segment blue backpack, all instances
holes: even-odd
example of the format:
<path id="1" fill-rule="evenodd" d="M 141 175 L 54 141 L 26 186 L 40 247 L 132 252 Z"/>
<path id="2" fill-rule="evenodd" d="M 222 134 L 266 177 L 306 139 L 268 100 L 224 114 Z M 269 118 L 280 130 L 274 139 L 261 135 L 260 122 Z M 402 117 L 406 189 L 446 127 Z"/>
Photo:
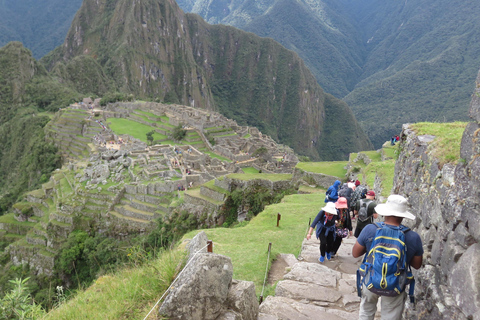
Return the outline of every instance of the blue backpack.
<path id="1" fill-rule="evenodd" d="M 363 262 L 357 271 L 357 289 L 359 297 L 361 297 L 361 288 L 363 283 L 372 292 L 381 296 L 397 296 L 405 290 L 407 284 L 410 284 L 409 296 L 412 303 L 414 303 L 414 286 L 415 282 L 409 265 L 407 265 L 406 256 L 407 248 L 405 244 L 405 235 L 410 229 L 404 226 L 395 227 L 386 225 L 383 223 L 375 223 L 377 230 L 370 249 Z"/>

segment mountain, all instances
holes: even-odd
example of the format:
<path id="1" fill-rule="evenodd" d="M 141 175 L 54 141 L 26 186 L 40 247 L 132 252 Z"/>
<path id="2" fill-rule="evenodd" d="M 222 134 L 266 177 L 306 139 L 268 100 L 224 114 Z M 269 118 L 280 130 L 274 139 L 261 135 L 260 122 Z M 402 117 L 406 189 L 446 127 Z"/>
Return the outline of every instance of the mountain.
<path id="1" fill-rule="evenodd" d="M 351 151 L 371 148 L 371 144 L 354 118 L 348 106 L 332 96 L 325 94 L 297 54 L 286 49 L 271 39 L 265 39 L 229 26 L 219 25 L 209 25 L 197 15 L 184 13 L 173 0 L 107 1 L 85 0 L 75 18 L 63 44 L 40 61 L 63 83 L 75 84 L 75 88 L 85 88 L 89 93 L 100 95 L 113 90 L 131 93 L 140 98 L 187 105 L 220 112 L 244 125 L 255 126 L 278 141 L 293 147 L 298 153 L 317 159 L 335 159 L 346 158 Z M 339 127 L 350 124 L 350 130 L 326 130 L 330 126 Z M 324 150 L 325 142 L 334 149 Z"/>
<path id="2" fill-rule="evenodd" d="M 52 50 L 63 42 L 72 20 L 83 0 L 44 0 L 40 1 L 36 0 L 17 0 L 13 1 L 0 1 L 0 48 L 13 40 L 21 42 L 32 51 L 34 57 L 38 59 Z"/>
<path id="3" fill-rule="evenodd" d="M 64 86 L 51 77 L 43 66 L 32 57 L 31 52 L 18 42 L 12 42 L 0 49 L 0 146 L 0 182 L 0 214 L 16 200 L 18 196 L 26 190 L 34 189 L 44 182 L 48 181 L 51 172 L 60 165 L 60 159 L 53 145 L 45 141 L 44 126 L 50 121 L 50 117 L 43 112 L 56 110 L 79 98 L 78 93 Z"/>
<path id="4" fill-rule="evenodd" d="M 377 148 L 392 135 L 399 132 L 403 123 L 421 121 L 446 121 L 466 119 L 472 86 L 480 61 L 480 46 L 476 40 L 480 35 L 480 22 L 477 18 L 480 13 L 480 9 L 473 0 L 461 1 L 434 0 L 416 1 L 342 0 L 300 0 L 232 1 L 178 0 L 179 5 L 186 11 L 198 13 L 211 23 L 229 24 L 257 34 L 263 37 L 271 37 L 301 56 L 320 84 L 326 91 L 344 99 L 349 105 L 374 144 Z"/>

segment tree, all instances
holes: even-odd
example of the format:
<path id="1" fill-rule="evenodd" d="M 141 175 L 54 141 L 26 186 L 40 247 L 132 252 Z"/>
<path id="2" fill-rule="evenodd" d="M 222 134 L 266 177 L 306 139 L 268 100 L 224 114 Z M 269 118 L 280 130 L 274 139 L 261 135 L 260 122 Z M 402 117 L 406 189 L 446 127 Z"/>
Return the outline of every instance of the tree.
<path id="1" fill-rule="evenodd" d="M 156 132 L 153 130 L 151 131 L 147 133 L 146 132 L 147 140 L 147 142 L 148 140 L 151 146 L 153 143 L 153 139 L 154 141 L 153 134 Z"/>

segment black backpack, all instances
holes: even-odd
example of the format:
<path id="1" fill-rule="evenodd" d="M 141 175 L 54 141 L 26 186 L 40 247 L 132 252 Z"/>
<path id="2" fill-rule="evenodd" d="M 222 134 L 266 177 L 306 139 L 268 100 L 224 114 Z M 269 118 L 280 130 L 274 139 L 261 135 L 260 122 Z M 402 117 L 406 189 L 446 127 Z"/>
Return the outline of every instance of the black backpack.
<path id="1" fill-rule="evenodd" d="M 359 187 L 358 185 L 353 193 L 351 200 L 351 207 L 353 207 L 354 208 L 359 200 L 364 199 L 366 198 L 367 188 L 363 186 L 359 185 Z"/>
<path id="2" fill-rule="evenodd" d="M 365 201 L 362 199 L 360 199 L 360 207 L 358 213 L 358 219 L 362 222 L 364 222 L 368 220 L 369 219 L 368 212 L 368 208 L 369 206 L 372 201 Z"/>

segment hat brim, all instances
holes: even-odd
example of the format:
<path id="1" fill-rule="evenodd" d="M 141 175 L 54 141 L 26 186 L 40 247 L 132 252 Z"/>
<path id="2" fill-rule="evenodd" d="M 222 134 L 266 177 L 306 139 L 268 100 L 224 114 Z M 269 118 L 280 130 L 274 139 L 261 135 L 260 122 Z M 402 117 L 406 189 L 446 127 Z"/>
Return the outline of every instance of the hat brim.
<path id="1" fill-rule="evenodd" d="M 335 206 L 337 209 L 348 208 L 348 205 L 345 203 L 341 204 L 337 204 L 336 202 Z"/>
<path id="2" fill-rule="evenodd" d="M 322 209 L 322 210 L 333 215 L 337 215 L 337 212 L 335 208 L 332 209 L 331 207 L 325 207 L 323 208 Z"/>
<path id="3" fill-rule="evenodd" d="M 378 204 L 374 209 L 377 214 L 384 216 L 393 216 L 405 218 L 412 220 L 415 220 L 416 217 L 412 213 L 408 211 L 402 212 L 394 210 L 387 205 L 389 204 Z"/>

